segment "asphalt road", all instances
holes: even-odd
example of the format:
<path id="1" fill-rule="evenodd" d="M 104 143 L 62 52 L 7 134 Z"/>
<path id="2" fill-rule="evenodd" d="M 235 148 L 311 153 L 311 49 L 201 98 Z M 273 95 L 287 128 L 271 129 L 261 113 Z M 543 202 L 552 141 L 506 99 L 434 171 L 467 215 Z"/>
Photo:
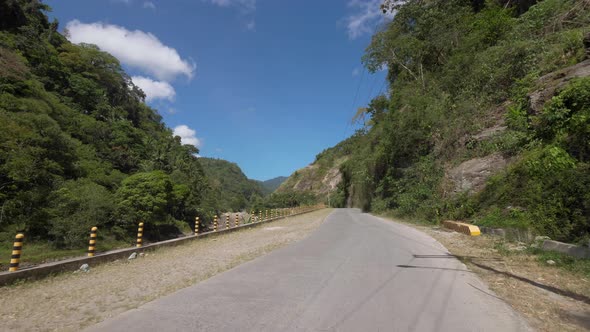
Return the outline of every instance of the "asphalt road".
<path id="1" fill-rule="evenodd" d="M 519 315 L 487 289 L 485 285 L 439 243 L 427 235 L 407 226 L 382 220 L 354 209 L 339 209 L 330 215 L 320 227 L 306 239 L 239 266 L 205 281 L 154 301 L 90 328 L 90 331 L 500 331 L 528 331 L 529 327 Z"/>

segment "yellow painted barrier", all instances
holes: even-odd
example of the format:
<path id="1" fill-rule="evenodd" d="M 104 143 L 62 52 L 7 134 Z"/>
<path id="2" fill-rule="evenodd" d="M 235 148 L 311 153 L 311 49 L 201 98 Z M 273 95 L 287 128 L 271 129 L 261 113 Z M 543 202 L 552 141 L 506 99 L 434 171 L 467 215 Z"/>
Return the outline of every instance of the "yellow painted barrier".
<path id="1" fill-rule="evenodd" d="M 226 229 L 229 229 L 230 227 L 230 214 L 228 213 L 226 213 Z"/>
<path id="2" fill-rule="evenodd" d="M 473 225 L 456 221 L 446 220 L 447 221 L 443 221 L 443 227 L 448 228 L 460 233 L 462 233 L 471 236 L 477 236 L 481 235 L 481 232 L 478 226 Z"/>
<path id="3" fill-rule="evenodd" d="M 195 219 L 195 223 L 194 234 L 197 235 L 198 235 L 199 231 L 199 223 L 200 225 L 199 217 L 196 217 Z"/>
<path id="4" fill-rule="evenodd" d="M 22 248 L 24 239 L 24 234 L 22 233 L 18 233 L 15 238 L 10 262 L 9 269 L 10 272 L 14 272 L 18 270 L 20 262 L 20 257 L 22 252 Z"/>
<path id="5" fill-rule="evenodd" d="M 143 231 L 144 223 L 142 222 L 140 222 L 138 228 L 137 239 L 136 246 L 137 248 L 142 247 L 142 243 Z"/>
<path id="6" fill-rule="evenodd" d="M 218 217 L 216 214 L 214 217 L 214 232 L 216 232 L 218 227 Z"/>
<path id="7" fill-rule="evenodd" d="M 90 238 L 89 242 L 88 253 L 87 252 L 88 257 L 94 257 L 95 255 L 96 246 L 97 234 L 97 227 L 92 227 L 91 230 Z"/>
<path id="8" fill-rule="evenodd" d="M 239 213 L 236 213 L 235 216 L 235 227 L 238 227 L 239 225 Z"/>

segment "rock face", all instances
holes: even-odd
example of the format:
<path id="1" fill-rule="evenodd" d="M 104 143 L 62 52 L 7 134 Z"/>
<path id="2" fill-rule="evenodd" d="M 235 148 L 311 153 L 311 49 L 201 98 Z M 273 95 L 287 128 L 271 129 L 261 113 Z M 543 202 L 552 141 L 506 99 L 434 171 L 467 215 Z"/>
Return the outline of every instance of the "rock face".
<path id="1" fill-rule="evenodd" d="M 337 189 L 338 184 L 342 181 L 342 175 L 340 171 L 340 166 L 347 158 L 341 158 L 328 167 L 322 167 L 315 163 L 298 170 L 290 177 L 278 188 L 277 192 L 287 192 L 292 190 L 302 192 L 312 192 L 319 195 L 326 194 L 333 192 Z"/>
<path id="2" fill-rule="evenodd" d="M 529 111 L 533 114 L 538 114 L 542 111 L 545 104 L 549 100 L 570 81 L 575 78 L 587 77 L 590 76 L 590 58 L 577 64 L 546 75 L 540 78 L 538 82 L 539 82 L 540 89 L 537 90 L 529 95 Z M 588 36 L 589 42 L 590 44 L 590 36 Z"/>
<path id="3" fill-rule="evenodd" d="M 454 184 L 453 194 L 461 193 L 462 192 L 475 193 L 481 191 L 484 187 L 487 180 L 490 176 L 502 169 L 507 165 L 507 160 L 499 154 L 493 154 L 485 157 L 472 159 L 464 162 L 452 169 L 447 174 L 447 178 Z"/>
<path id="4" fill-rule="evenodd" d="M 548 74 L 540 78 L 538 82 L 540 87 L 537 91 L 529 94 L 529 111 L 534 114 L 541 112 L 546 102 L 549 100 L 570 81 L 575 78 L 587 77 L 590 76 L 590 32 L 584 38 L 583 42 L 586 50 L 586 60 L 572 66 Z"/>
<path id="5" fill-rule="evenodd" d="M 497 125 L 490 128 L 487 128 L 472 137 L 472 139 L 479 142 L 479 141 L 483 141 L 487 139 L 489 139 L 502 133 L 506 131 L 507 127 L 508 126 L 499 125 Z"/>

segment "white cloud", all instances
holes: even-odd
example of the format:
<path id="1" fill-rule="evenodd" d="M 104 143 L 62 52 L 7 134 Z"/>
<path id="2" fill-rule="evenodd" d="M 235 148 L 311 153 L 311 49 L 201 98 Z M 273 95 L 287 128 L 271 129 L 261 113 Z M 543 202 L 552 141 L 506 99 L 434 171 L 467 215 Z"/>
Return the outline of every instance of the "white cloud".
<path id="1" fill-rule="evenodd" d="M 201 144 L 201 142 L 196 136 L 196 131 L 192 129 L 185 125 L 180 125 L 176 127 L 175 127 L 173 131 L 174 136 L 179 136 L 181 139 L 181 143 L 187 145 L 192 145 L 198 148 Z"/>
<path id="2" fill-rule="evenodd" d="M 146 101 L 151 101 L 155 99 L 165 99 L 173 101 L 176 93 L 174 89 L 168 82 L 160 81 L 156 81 L 146 77 L 138 76 L 133 76 L 132 80 L 134 84 L 143 90 L 146 95 Z"/>
<path id="3" fill-rule="evenodd" d="M 145 1 L 142 6 L 143 6 L 143 8 L 155 10 L 156 8 L 155 4 L 151 1 Z"/>
<path id="4" fill-rule="evenodd" d="M 256 9 L 256 0 L 202 0 L 208 2 L 221 7 L 234 7 L 238 9 L 245 14 L 254 12 Z"/>
<path id="5" fill-rule="evenodd" d="M 253 20 L 249 22 L 246 25 L 247 30 L 254 31 L 256 27 L 255 25 L 255 21 Z"/>
<path id="6" fill-rule="evenodd" d="M 348 6 L 356 9 L 358 11 L 345 19 L 348 33 L 350 39 L 356 39 L 363 35 L 372 33 L 377 25 L 385 20 L 394 16 L 394 13 L 383 14 L 383 13 L 380 7 L 383 1 L 381 0 L 349 0 Z"/>
<path id="7" fill-rule="evenodd" d="M 156 77 L 161 80 L 170 80 L 179 75 L 184 75 L 192 79 L 196 66 L 191 62 L 181 58 L 176 50 L 161 43 L 159 39 L 152 34 L 137 30 L 130 31 L 123 27 L 99 22 L 86 24 L 74 19 L 68 23 L 66 28 L 69 32 L 69 40 L 74 43 L 88 43 L 95 44 L 103 50 L 110 53 L 116 57 L 123 63 L 139 69 Z"/>

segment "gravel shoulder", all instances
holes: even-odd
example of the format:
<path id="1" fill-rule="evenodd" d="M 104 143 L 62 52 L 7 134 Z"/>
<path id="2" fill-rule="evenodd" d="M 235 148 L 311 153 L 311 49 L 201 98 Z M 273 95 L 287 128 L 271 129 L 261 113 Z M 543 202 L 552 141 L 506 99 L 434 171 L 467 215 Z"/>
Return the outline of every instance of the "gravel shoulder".
<path id="1" fill-rule="evenodd" d="M 131 261 L 123 260 L 92 267 L 89 273 L 65 273 L 38 281 L 24 283 L 0 288 L 0 315 L 3 319 L 2 329 L 22 331 L 77 331 L 83 328 L 97 323 L 160 297 L 202 281 L 238 265 L 305 237 L 315 230 L 332 211 L 332 208 L 318 211 L 223 235 L 197 240 L 185 245 L 157 250 Z"/>
<path id="2" fill-rule="evenodd" d="M 557 267 L 542 265 L 535 255 L 522 250 L 524 244 L 516 244 L 508 243 L 497 237 L 484 235 L 476 237 L 471 237 L 439 227 L 425 226 L 401 222 L 407 225 L 420 230 L 430 235 L 446 247 L 451 253 L 455 255 L 483 280 L 495 294 L 509 304 L 526 319 L 532 327 L 540 331 L 590 331 L 590 281 L 578 274 Z"/>

